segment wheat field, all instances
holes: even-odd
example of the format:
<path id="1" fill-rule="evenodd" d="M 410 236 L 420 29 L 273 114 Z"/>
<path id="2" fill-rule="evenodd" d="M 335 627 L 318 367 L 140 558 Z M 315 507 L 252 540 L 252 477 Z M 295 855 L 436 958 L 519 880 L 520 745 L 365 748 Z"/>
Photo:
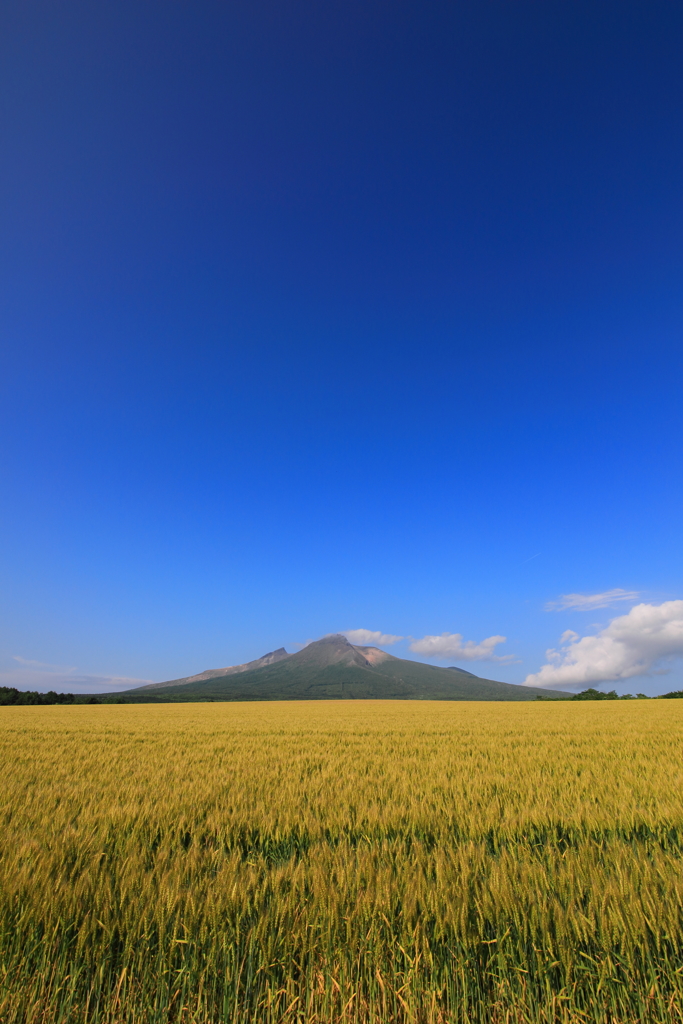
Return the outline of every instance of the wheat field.
<path id="1" fill-rule="evenodd" d="M 653 1022 L 683 1021 L 683 702 L 544 703 L 344 702 L 28 707 L 0 708 L 1 801 L 0 806 L 0 1020 L 5 1024 L 296 1022 Z"/>

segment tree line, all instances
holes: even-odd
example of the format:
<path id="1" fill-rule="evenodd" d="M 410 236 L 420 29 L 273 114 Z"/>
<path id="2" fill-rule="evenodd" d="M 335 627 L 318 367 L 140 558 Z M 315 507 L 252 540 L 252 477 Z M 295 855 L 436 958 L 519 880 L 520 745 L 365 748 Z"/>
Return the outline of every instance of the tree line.
<path id="1" fill-rule="evenodd" d="M 58 693 L 52 690 L 45 693 L 34 691 L 21 691 L 13 687 L 0 686 L 0 706 L 31 705 L 71 705 L 76 704 L 127 703 L 122 697 L 111 698 L 103 700 L 93 695 L 76 695 L 69 693 Z"/>

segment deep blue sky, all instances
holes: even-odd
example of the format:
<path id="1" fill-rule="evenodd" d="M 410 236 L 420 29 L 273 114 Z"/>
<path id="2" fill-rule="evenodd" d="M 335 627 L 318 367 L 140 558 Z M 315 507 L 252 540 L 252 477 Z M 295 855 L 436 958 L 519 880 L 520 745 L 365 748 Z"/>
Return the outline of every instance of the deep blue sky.
<path id="1" fill-rule="evenodd" d="M 0 669 L 18 685 L 76 689 L 81 676 L 163 679 L 241 661 L 333 631 L 362 627 L 410 637 L 459 632 L 467 642 L 503 634 L 514 663 L 467 663 L 472 671 L 515 682 L 538 670 L 565 628 L 590 635 L 632 605 L 590 611 L 544 611 L 560 594 L 626 590 L 655 605 L 683 596 L 681 529 L 683 182 L 683 6 L 672 2 L 487 2 L 175 2 L 12 2 L 0 11 L 0 309 L 1 539 Z M 683 685 L 680 660 L 669 674 L 616 688 L 656 693 Z"/>

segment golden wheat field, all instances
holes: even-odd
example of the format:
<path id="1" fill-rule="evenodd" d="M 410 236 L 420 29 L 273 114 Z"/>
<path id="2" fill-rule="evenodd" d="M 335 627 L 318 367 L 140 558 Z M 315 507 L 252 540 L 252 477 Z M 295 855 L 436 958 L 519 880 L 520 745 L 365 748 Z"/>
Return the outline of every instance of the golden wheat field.
<path id="1" fill-rule="evenodd" d="M 683 702 L 656 701 L 584 703 L 319 702 L 200 704 L 1 708 L 0 1019 L 4 1024 L 291 1022 L 658 1022 L 683 1021 Z"/>

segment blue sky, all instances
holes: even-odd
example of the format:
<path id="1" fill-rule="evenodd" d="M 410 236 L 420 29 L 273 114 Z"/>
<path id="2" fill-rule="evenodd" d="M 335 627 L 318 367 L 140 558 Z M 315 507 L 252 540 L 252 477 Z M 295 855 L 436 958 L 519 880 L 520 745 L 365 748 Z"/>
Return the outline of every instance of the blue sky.
<path id="1" fill-rule="evenodd" d="M 404 637 L 386 649 L 514 682 L 576 657 L 545 651 L 580 644 L 582 672 L 609 649 L 618 691 L 657 693 L 683 687 L 681 524 L 683 181 L 683 8 L 669 2 L 299 2 L 36 2 L 4 4 L 1 19 L 0 312 L 0 683 L 45 689 L 103 689 L 236 663 L 334 631 L 364 629 Z M 457 641 L 412 651 L 410 644 L 447 633 Z"/>

